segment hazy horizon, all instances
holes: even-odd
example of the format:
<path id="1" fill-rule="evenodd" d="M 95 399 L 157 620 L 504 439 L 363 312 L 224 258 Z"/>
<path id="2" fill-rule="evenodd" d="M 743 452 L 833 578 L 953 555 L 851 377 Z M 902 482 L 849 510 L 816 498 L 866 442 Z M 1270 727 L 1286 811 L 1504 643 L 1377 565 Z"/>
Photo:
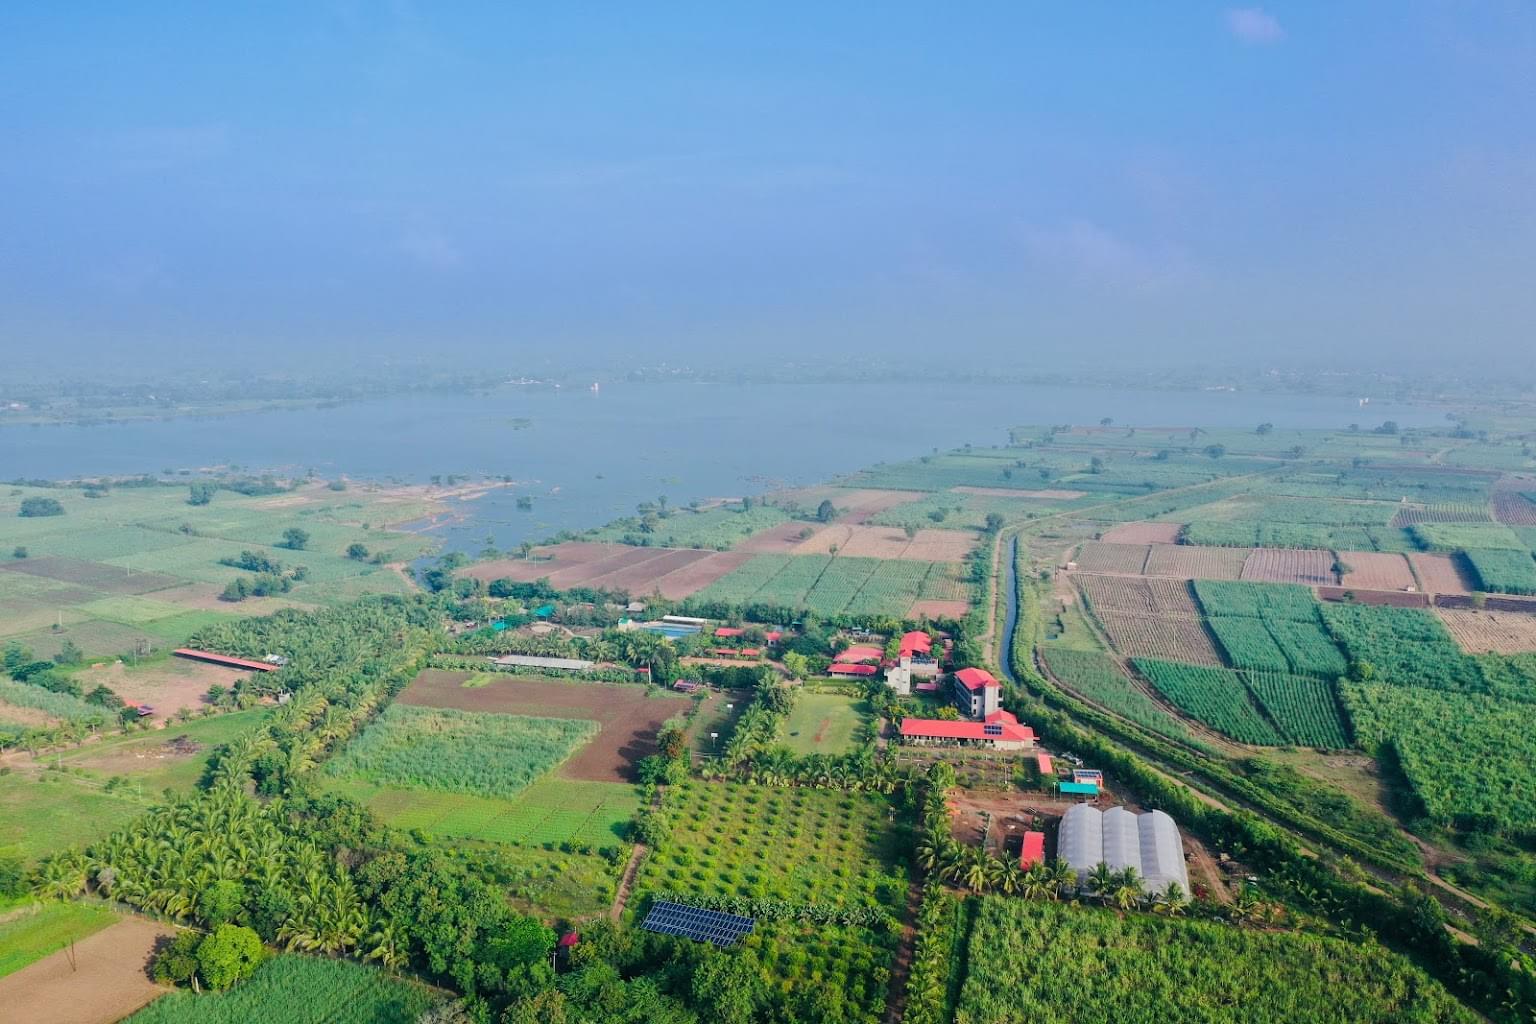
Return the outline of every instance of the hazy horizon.
<path id="1" fill-rule="evenodd" d="M 0 336 L 8 353 L 63 366 L 180 359 L 248 364 L 443 354 L 444 362 L 665 357 L 722 362 L 911 354 L 981 365 L 1201 364 L 1533 368 L 1536 189 L 1536 8 L 1503 3 L 1062 8 L 778 5 L 769 12 L 707 6 L 582 14 L 562 5 L 459 5 L 450 10 L 402 2 L 84 9 L 21 2 L 0 9 L 0 127 L 11 142 L 0 173 Z"/>

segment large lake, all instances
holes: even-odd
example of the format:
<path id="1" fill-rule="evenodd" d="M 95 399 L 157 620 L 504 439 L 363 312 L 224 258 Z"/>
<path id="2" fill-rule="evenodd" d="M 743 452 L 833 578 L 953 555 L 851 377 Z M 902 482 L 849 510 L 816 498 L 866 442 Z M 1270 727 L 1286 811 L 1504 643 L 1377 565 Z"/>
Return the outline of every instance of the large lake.
<path id="1" fill-rule="evenodd" d="M 1226 392 L 1185 392 L 1005 385 L 831 383 L 810 380 L 797 385 L 611 384 L 599 392 L 508 387 L 486 396 L 428 396 L 355 403 L 333 408 L 111 425 L 15 427 L 0 430 L 0 479 L 124 474 L 216 465 L 424 481 L 433 474 L 509 475 L 520 485 L 465 504 L 470 517 L 439 529 L 445 549 L 479 550 L 488 534 L 504 549 L 566 529 L 586 529 L 632 511 L 637 503 L 664 495 L 675 505 L 701 498 L 759 492 L 783 484 L 808 484 L 871 464 L 968 444 L 1005 443 L 1009 428 L 1020 424 L 1092 423 L 1107 415 L 1124 424 L 1219 427 L 1334 428 L 1393 419 L 1406 426 L 1443 423 L 1443 409 L 1372 404 L 1368 410 L 1345 398 Z M 533 495 L 533 511 L 516 510 L 517 495 Z"/>

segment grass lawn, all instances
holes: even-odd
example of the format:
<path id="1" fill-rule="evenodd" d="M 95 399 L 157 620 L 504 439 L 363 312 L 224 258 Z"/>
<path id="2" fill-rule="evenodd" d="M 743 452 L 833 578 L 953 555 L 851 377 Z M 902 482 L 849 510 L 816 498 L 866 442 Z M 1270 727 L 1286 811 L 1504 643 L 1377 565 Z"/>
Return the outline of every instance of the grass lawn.
<path id="1" fill-rule="evenodd" d="M 103 740 L 76 748 L 61 755 L 64 764 L 89 771 L 103 781 L 113 776 L 127 777 L 136 791 L 154 799 L 167 787 L 182 792 L 190 791 L 201 777 L 207 763 L 215 748 L 260 726 L 271 712 L 266 708 L 254 708 L 249 710 L 193 719 L 183 723 L 172 722 L 166 729 L 107 736 Z M 184 754 L 169 750 L 166 745 L 184 735 L 200 747 L 196 751 Z"/>
<path id="2" fill-rule="evenodd" d="M 117 915 L 103 908 L 71 903 L 48 902 L 21 906 L 0 911 L 0 978 L 56 952 L 72 941 L 77 941 L 103 928 L 117 920 Z"/>
<path id="3" fill-rule="evenodd" d="M 864 699 L 841 694 L 803 692 L 797 696 L 794 707 L 782 727 L 782 737 L 789 748 L 799 755 L 847 753 L 855 748 L 869 718 L 869 706 Z"/>
<path id="4" fill-rule="evenodd" d="M 48 771 L 36 777 L 16 772 L 0 777 L 0 851 L 17 854 L 27 861 L 104 836 L 125 824 L 147 808 L 149 800 L 124 792 L 110 794 L 103 791 L 97 782 Z"/>

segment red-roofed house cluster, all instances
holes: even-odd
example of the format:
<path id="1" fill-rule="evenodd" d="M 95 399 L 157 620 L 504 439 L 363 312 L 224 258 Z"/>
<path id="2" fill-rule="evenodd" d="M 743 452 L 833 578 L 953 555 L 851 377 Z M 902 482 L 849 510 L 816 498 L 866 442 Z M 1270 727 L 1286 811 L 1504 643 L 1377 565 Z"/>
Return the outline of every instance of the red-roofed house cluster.
<path id="1" fill-rule="evenodd" d="M 960 721 L 908 718 L 902 720 L 900 732 L 904 742 L 923 744 L 978 744 L 1004 750 L 1033 749 L 1036 739 L 1033 729 L 1020 723 L 1014 715 L 999 706 L 1001 686 L 991 674 L 979 668 L 964 668 L 954 673 L 952 685 L 955 704 L 971 719 Z"/>

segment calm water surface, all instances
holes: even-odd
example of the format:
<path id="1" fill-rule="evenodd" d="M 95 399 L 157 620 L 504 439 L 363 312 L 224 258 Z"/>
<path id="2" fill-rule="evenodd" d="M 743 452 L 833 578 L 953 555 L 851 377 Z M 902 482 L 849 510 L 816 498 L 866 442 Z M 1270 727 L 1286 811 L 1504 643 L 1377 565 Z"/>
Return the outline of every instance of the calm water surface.
<path id="1" fill-rule="evenodd" d="M 1441 409 L 1379 405 L 1361 411 L 1352 399 L 1220 392 L 1159 392 L 1095 388 L 830 383 L 811 380 L 802 385 L 612 384 L 600 391 L 507 388 L 486 396 L 429 396 L 358 403 L 333 408 L 111 425 L 6 428 L 0 431 L 0 478 L 126 474 L 215 465 L 423 481 L 433 474 L 506 475 L 520 484 L 465 505 L 469 517 L 439 529 L 446 549 L 479 550 L 489 534 L 504 549 L 564 529 L 586 529 L 632 511 L 637 502 L 664 495 L 675 505 L 698 498 L 759 492 L 778 485 L 813 483 L 860 467 L 969 443 L 986 446 L 1006 441 L 1008 428 L 1022 424 L 1097 422 L 1104 415 L 1126 424 L 1246 428 L 1267 420 L 1280 429 L 1372 425 L 1389 418 L 1407 426 L 1442 422 Z M 514 507 L 518 495 L 533 496 L 532 512 Z"/>

